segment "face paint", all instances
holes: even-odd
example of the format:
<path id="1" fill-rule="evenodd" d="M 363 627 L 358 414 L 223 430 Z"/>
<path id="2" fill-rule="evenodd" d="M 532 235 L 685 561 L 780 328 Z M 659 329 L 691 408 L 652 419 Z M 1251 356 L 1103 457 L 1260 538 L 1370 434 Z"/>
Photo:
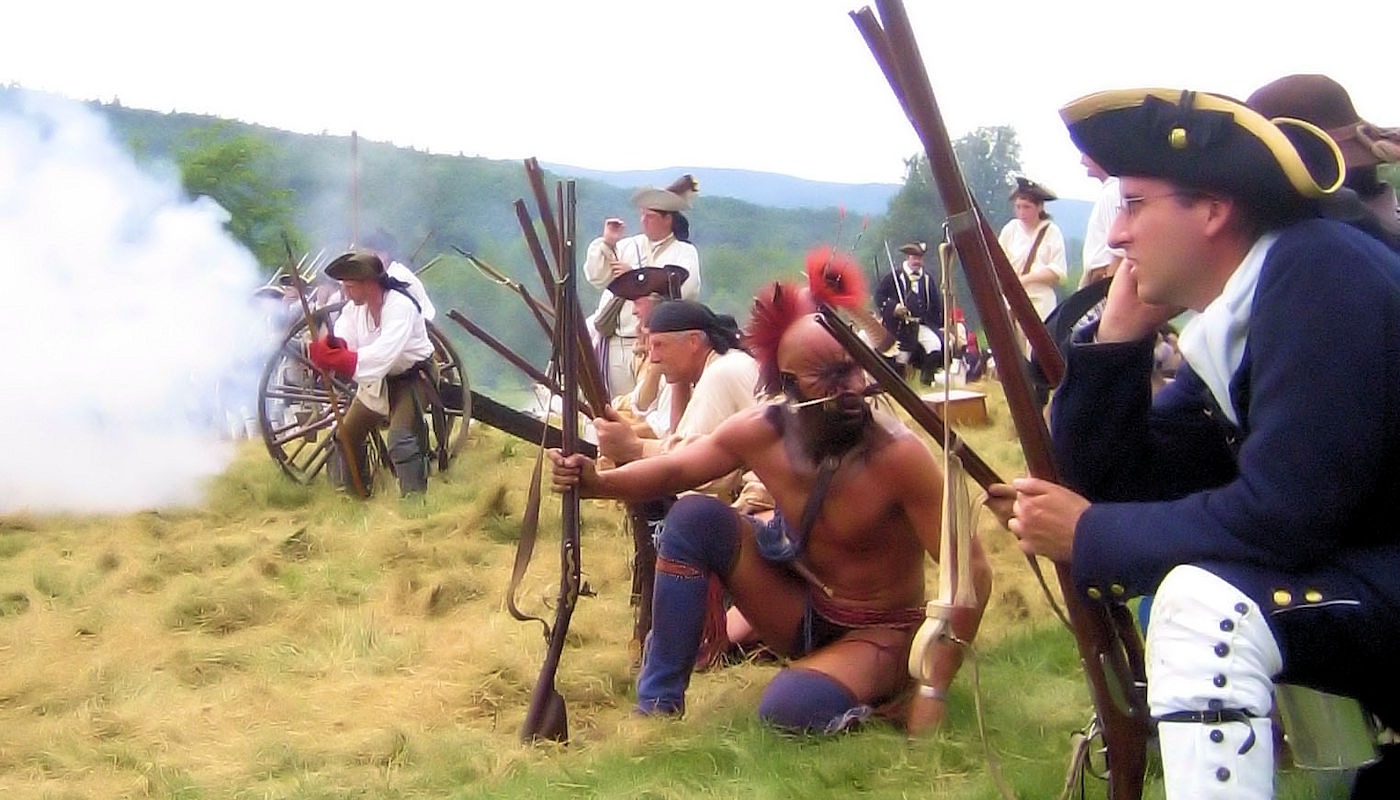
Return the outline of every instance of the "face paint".
<path id="1" fill-rule="evenodd" d="M 778 359 L 787 407 L 799 422 L 803 448 L 816 459 L 842 454 L 859 444 L 873 424 L 873 415 L 866 399 L 871 392 L 865 375 L 833 338 L 810 317 L 794 323 L 779 345 Z"/>
<path id="2" fill-rule="evenodd" d="M 873 414 L 867 399 L 869 390 L 859 392 L 845 391 L 823 397 L 805 400 L 789 400 L 788 407 L 801 420 L 806 448 L 816 461 L 829 455 L 841 455 L 856 446 L 873 424 Z"/>

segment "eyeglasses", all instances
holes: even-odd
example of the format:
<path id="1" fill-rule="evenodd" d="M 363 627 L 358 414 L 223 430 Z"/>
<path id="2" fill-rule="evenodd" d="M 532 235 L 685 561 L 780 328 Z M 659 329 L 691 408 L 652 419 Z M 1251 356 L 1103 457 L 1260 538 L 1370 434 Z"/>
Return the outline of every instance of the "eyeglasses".
<path id="1" fill-rule="evenodd" d="M 1182 197 L 1194 199 L 1198 199 L 1202 196 L 1193 192 L 1174 191 L 1153 195 L 1144 195 L 1122 196 L 1119 208 L 1129 219 L 1134 218 L 1145 204 L 1149 201 L 1170 197 Z"/>

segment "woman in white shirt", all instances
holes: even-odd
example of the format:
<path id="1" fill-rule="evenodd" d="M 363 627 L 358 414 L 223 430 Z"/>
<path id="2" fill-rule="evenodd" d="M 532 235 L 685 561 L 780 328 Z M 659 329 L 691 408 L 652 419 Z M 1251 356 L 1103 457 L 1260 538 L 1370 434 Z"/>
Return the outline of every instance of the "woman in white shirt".
<path id="1" fill-rule="evenodd" d="M 1015 217 L 1004 226 L 998 238 L 1040 318 L 1044 320 L 1057 305 L 1056 287 L 1067 278 L 1066 250 L 1063 234 L 1044 209 L 1045 202 L 1056 199 L 1056 195 L 1046 188 L 1022 176 L 1015 176 L 1017 184 L 1011 195 Z"/>

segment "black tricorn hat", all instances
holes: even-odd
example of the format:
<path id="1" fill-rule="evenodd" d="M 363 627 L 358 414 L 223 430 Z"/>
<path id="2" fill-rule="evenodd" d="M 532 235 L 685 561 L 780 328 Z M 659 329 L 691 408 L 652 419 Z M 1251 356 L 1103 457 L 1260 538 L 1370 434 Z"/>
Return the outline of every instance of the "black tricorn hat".
<path id="1" fill-rule="evenodd" d="M 1020 175 L 1013 176 L 1015 185 L 1009 195 L 1013 198 L 1019 195 L 1027 196 L 1039 204 L 1058 199 L 1056 194 L 1048 188 L 1030 179 Z"/>
<path id="2" fill-rule="evenodd" d="M 627 300 L 636 300 L 652 294 L 656 294 L 667 300 L 676 300 L 681 298 L 681 287 L 689 276 L 688 270 L 678 265 L 667 265 L 663 267 L 644 267 L 626 272 L 614 279 L 607 287 L 608 291 Z"/>
<path id="3" fill-rule="evenodd" d="M 376 253 L 360 250 L 352 250 L 338 257 L 329 263 L 325 269 L 326 275 L 337 280 L 375 280 L 386 271 L 381 258 Z"/>
<path id="4" fill-rule="evenodd" d="M 1239 102 L 1218 95 L 1182 90 L 1151 88 L 1101 92 L 1074 100 L 1059 111 L 1076 146 L 1112 175 L 1149 177 L 1169 180 L 1194 189 L 1219 192 L 1256 206 L 1275 207 L 1328 196 L 1340 186 L 1345 174 L 1342 156 L 1333 140 L 1314 124 L 1294 119 L 1269 120 Z"/>

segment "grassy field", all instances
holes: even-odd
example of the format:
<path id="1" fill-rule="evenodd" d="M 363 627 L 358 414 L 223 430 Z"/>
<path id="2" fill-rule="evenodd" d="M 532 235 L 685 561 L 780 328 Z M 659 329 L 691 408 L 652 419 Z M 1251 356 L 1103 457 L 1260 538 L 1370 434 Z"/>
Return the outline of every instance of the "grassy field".
<path id="1" fill-rule="evenodd" d="M 478 426 L 450 472 L 433 478 L 427 498 L 404 501 L 385 490 L 368 502 L 353 501 L 321 484 L 304 488 L 285 479 L 258 443 L 246 443 L 201 507 L 102 517 L 0 515 L 0 798 L 440 798 L 552 797 L 721 798 L 873 797 L 990 798 L 998 796 L 987 772 L 967 669 L 954 685 L 945 728 L 917 742 L 882 724 L 830 739 L 787 738 L 759 725 L 753 717 L 759 695 L 775 666 L 744 664 L 695 676 L 685 720 L 634 719 L 628 661 L 630 544 L 618 505 L 595 500 L 584 503 L 583 570 L 596 596 L 580 599 L 557 681 L 570 712 L 570 745 L 522 746 L 518 734 L 544 649 L 539 626 L 513 621 L 502 606 L 534 449 L 493 430 Z M 1055 797 L 1062 786 L 1070 736 L 1091 713 L 1071 636 L 1056 623 L 1011 537 L 985 516 L 982 531 L 996 570 L 996 586 L 977 651 L 988 732 L 1003 771 L 1021 798 Z M 548 617 L 557 582 L 558 503 L 549 498 L 543 515 L 542 540 L 520 595 L 521 606 Z M 966 431 L 978 450 L 1007 477 L 1020 470 L 1002 403 L 990 386 L 993 426 Z M 1090 778 L 1086 796 L 1103 797 L 1103 785 Z"/>

